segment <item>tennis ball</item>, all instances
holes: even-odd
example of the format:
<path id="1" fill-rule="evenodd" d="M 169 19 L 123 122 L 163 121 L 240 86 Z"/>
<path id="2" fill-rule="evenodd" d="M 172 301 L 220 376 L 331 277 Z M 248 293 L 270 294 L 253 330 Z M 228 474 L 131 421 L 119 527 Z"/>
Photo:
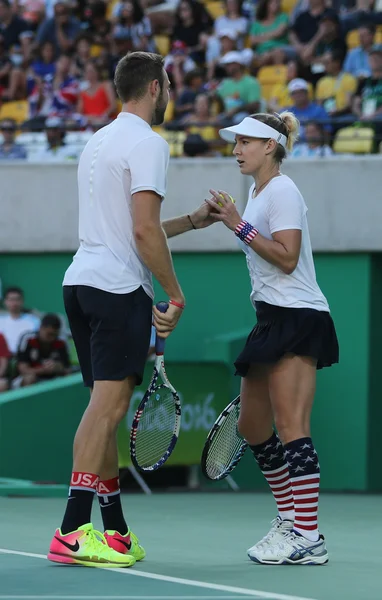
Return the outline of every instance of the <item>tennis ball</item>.
<path id="1" fill-rule="evenodd" d="M 229 197 L 234 204 L 235 202 L 235 201 L 231 195 L 229 195 Z M 219 207 L 220 206 L 222 206 L 224 205 L 220 202 L 218 202 Z M 219 195 L 222 197 L 224 196 L 220 193 Z"/>

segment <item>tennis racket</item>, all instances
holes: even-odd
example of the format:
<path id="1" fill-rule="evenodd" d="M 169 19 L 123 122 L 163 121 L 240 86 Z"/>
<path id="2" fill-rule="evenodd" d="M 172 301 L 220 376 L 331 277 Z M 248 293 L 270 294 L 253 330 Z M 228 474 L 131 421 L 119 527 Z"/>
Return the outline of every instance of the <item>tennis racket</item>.
<path id="1" fill-rule="evenodd" d="M 152 377 L 148 388 L 135 413 L 130 434 L 130 453 L 133 464 L 139 471 L 148 472 L 159 469 L 169 458 L 175 447 L 179 436 L 181 417 L 181 406 L 179 396 L 167 377 L 164 364 L 164 357 L 165 339 L 156 335 L 156 355 Z M 169 305 L 164 302 L 159 302 L 156 306 L 159 311 L 165 313 Z"/>
<path id="2" fill-rule="evenodd" d="M 215 422 L 209 433 L 202 453 L 201 464 L 202 471 L 206 478 L 216 481 L 224 479 L 238 464 L 248 447 L 247 442 L 240 436 L 237 426 L 240 409 L 240 396 L 238 396 L 224 409 Z"/>

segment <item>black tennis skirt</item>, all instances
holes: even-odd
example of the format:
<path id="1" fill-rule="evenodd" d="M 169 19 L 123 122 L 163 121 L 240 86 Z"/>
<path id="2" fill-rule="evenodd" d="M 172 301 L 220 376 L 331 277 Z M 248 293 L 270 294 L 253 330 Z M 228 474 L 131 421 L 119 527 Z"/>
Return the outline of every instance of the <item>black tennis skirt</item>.
<path id="1" fill-rule="evenodd" d="M 264 302 L 256 302 L 257 325 L 253 329 L 248 337 L 244 348 L 234 363 L 236 368 L 236 374 L 245 377 L 251 364 L 262 363 L 275 363 L 288 353 L 311 357 L 317 360 L 317 370 L 339 362 L 339 347 L 335 327 L 329 312 L 320 311 L 308 308 L 288 308 L 271 305 Z"/>

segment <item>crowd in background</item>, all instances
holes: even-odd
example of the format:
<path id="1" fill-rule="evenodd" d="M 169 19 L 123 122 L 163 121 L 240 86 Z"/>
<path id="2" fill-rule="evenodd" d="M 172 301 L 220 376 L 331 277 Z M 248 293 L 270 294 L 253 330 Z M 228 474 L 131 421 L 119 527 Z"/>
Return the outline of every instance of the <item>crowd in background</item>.
<path id="1" fill-rule="evenodd" d="M 172 145 L 173 156 L 224 155 L 227 150 L 218 137 L 218 128 L 237 122 L 246 115 L 261 110 L 281 111 L 287 108 L 293 111 L 303 124 L 300 142 L 295 151 L 296 156 L 329 156 L 332 152 L 332 143 L 339 130 L 362 125 L 373 132 L 372 151 L 378 151 L 382 124 L 382 0 L 212 0 L 0 0 L 0 99 L 1 159 L 28 159 L 27 132 L 41 132 L 39 151 L 33 154 L 33 160 L 78 159 L 82 143 L 71 143 L 70 132 L 91 132 L 114 119 L 121 108 L 113 84 L 114 71 L 119 59 L 128 52 L 136 50 L 157 51 L 165 56 L 165 66 L 171 81 L 171 100 L 161 133 L 181 142 L 181 152 Z M 24 114 L 17 113 L 16 105 L 23 108 Z"/>
<path id="2" fill-rule="evenodd" d="M 52 313 L 40 314 L 25 307 L 23 290 L 18 287 L 9 287 L 4 291 L 3 308 L 0 312 L 0 392 L 21 387 L 67 375 L 73 372 L 64 321 L 57 315 Z"/>

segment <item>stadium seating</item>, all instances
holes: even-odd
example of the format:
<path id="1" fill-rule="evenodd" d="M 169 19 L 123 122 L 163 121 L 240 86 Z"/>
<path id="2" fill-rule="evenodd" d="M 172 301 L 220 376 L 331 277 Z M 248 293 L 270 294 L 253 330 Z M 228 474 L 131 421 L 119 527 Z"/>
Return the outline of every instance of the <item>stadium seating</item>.
<path id="1" fill-rule="evenodd" d="M 360 45 L 359 38 L 358 30 L 352 30 L 347 34 L 346 39 L 346 44 L 349 50 L 357 47 Z M 377 30 L 374 39 L 374 43 L 377 44 L 381 44 L 382 42 L 382 25 L 381 25 L 376 28 L 378 29 Z"/>
<path id="2" fill-rule="evenodd" d="M 22 123 L 28 119 L 29 115 L 29 105 L 27 100 L 23 100 L 21 101 L 15 101 L 3 103 L 0 109 L 0 120 L 7 118 L 15 120 L 18 124 Z"/>
<path id="3" fill-rule="evenodd" d="M 286 84 L 287 68 L 285 65 L 277 65 L 275 66 L 265 66 L 260 68 L 257 75 L 258 80 L 261 86 L 261 90 L 262 96 L 266 101 L 270 100 L 273 88 L 277 84 Z"/>
<path id="4" fill-rule="evenodd" d="M 353 127 L 349 126 L 339 130 L 335 136 L 333 147 L 334 152 L 339 153 L 368 154 L 373 152 L 374 146 L 374 130 L 370 127 Z"/>

